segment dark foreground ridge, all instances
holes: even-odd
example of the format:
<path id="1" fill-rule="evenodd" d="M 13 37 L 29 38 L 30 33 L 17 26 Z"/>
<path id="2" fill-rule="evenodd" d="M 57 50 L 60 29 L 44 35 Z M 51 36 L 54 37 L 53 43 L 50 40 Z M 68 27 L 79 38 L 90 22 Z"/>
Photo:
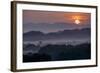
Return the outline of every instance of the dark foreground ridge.
<path id="1" fill-rule="evenodd" d="M 70 45 L 53 45 L 49 44 L 42 47 L 40 47 L 39 51 L 37 53 L 33 53 L 23 54 L 23 62 L 35 62 L 50 61 L 56 61 L 71 60 L 75 60 L 90 59 L 91 57 L 91 45 L 88 43 L 82 43 L 84 44 L 74 45 L 76 46 Z"/>

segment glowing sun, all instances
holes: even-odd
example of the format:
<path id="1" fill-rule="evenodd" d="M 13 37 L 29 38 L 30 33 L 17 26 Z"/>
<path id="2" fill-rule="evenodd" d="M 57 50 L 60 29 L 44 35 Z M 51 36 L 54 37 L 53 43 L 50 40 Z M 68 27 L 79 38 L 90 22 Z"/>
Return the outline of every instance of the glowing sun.
<path id="1" fill-rule="evenodd" d="M 79 16 L 75 16 L 71 17 L 73 18 L 75 24 L 79 25 L 81 23 L 80 19 L 82 18 Z"/>
<path id="2" fill-rule="evenodd" d="M 75 22 L 75 24 L 80 24 L 80 20 L 76 19 Z"/>

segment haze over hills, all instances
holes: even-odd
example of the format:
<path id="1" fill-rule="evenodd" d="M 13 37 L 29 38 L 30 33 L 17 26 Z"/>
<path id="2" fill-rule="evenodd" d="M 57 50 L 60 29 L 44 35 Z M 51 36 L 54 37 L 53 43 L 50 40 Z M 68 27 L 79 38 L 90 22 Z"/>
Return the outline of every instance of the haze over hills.
<path id="1" fill-rule="evenodd" d="M 45 40 L 56 39 L 54 40 L 61 39 L 67 39 L 65 40 L 70 39 L 89 39 L 91 34 L 91 29 L 89 28 L 84 28 L 82 29 L 77 29 L 67 30 L 69 29 L 65 30 L 64 30 L 56 32 L 44 33 L 40 31 L 32 31 L 24 33 L 23 36 L 24 41 L 34 41 Z"/>
<path id="2" fill-rule="evenodd" d="M 91 13 L 75 12 L 52 11 L 48 11 L 32 10 L 23 10 L 23 62 L 32 62 L 49 61 L 55 61 L 74 60 L 91 59 Z"/>
<path id="3" fill-rule="evenodd" d="M 84 24 L 80 23 L 80 25 L 77 25 L 74 23 L 60 22 L 59 22 L 51 23 L 53 22 L 49 23 L 41 23 L 43 22 L 39 23 L 34 23 L 36 22 L 32 23 L 24 23 L 23 27 L 24 33 L 26 32 L 33 31 L 33 29 L 36 31 L 41 31 L 46 33 L 54 31 L 56 32 L 60 30 L 61 31 L 68 29 L 74 29 L 81 28 L 79 29 L 86 28 L 90 28 L 90 24 L 86 23 L 88 24 Z"/>

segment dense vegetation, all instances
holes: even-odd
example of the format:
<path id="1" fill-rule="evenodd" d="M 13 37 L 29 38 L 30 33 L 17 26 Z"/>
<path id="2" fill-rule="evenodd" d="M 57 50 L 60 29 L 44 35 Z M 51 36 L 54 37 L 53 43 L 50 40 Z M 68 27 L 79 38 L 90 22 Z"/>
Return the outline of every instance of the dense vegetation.
<path id="1" fill-rule="evenodd" d="M 84 44 L 74 45 L 76 46 L 70 45 L 53 45 L 49 44 L 42 47 L 40 47 L 39 51 L 36 53 L 32 53 L 26 54 L 24 55 L 23 53 L 23 62 L 33 62 L 48 61 L 54 61 L 69 60 L 73 60 L 86 59 L 90 59 L 91 57 L 91 45 L 88 43 L 82 43 Z"/>

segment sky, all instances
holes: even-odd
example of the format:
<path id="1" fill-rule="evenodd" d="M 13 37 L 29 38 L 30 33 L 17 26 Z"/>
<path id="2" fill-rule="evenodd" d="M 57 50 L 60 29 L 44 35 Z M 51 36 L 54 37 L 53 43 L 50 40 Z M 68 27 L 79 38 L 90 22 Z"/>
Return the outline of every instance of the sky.
<path id="1" fill-rule="evenodd" d="M 65 30 L 72 29 L 77 29 L 86 28 L 90 28 L 91 22 L 91 14 L 89 13 L 71 12 L 64 12 L 48 11 L 44 11 L 28 10 L 23 10 L 23 32 L 26 33 L 24 32 L 35 31 L 40 31 L 45 33 L 54 32 Z"/>

